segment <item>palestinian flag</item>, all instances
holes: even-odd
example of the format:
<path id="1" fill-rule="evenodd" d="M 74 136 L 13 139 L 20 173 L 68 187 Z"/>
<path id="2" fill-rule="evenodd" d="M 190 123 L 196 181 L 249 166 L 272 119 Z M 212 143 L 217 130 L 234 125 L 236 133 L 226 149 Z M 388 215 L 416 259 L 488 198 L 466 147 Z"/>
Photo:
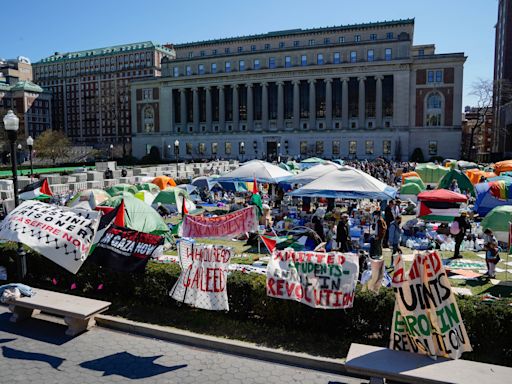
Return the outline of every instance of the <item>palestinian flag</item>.
<path id="1" fill-rule="evenodd" d="M 260 217 L 263 213 L 262 200 L 260 195 L 259 192 L 256 179 L 254 178 L 252 193 L 250 204 L 255 206 L 257 207 L 258 214 Z"/>
<path id="2" fill-rule="evenodd" d="M 263 242 L 271 255 L 274 249 L 275 249 L 277 244 L 277 240 L 276 239 L 271 237 L 272 236 L 260 235 L 260 237 Z"/>
<path id="3" fill-rule="evenodd" d="M 53 195 L 53 194 L 46 178 L 38 181 L 34 183 L 28 185 L 20 191 L 19 198 L 22 200 L 43 200 L 50 199 Z"/>
<path id="4" fill-rule="evenodd" d="M 185 196 L 182 196 L 182 211 L 181 209 L 182 216 L 183 216 L 189 213 L 187 208 L 186 205 L 186 200 Z"/>
<path id="5" fill-rule="evenodd" d="M 419 207 L 418 216 L 425 220 L 431 221 L 448 222 L 452 222 L 455 217 L 459 216 L 460 205 L 459 203 L 443 202 L 421 201 Z"/>
<path id="6" fill-rule="evenodd" d="M 108 229 L 113 225 L 124 226 L 124 200 L 122 200 L 120 204 L 115 208 L 111 209 L 107 212 L 103 209 L 97 209 L 103 212 L 103 214 L 100 219 L 96 233 L 94 239 L 90 248 L 89 254 L 92 254 L 97 244 L 103 236 Z M 100 207 L 103 208 L 111 208 L 109 207 Z"/>

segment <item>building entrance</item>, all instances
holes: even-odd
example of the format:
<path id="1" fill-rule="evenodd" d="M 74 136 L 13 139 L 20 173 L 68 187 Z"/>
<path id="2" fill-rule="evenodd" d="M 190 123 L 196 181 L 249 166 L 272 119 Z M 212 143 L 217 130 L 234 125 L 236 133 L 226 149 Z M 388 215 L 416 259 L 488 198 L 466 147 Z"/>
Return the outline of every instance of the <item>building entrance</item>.
<path id="1" fill-rule="evenodd" d="M 277 148 L 278 150 L 277 144 L 278 143 L 274 141 L 271 141 L 267 142 L 267 160 L 269 161 L 273 161 L 277 159 L 278 155 Z"/>

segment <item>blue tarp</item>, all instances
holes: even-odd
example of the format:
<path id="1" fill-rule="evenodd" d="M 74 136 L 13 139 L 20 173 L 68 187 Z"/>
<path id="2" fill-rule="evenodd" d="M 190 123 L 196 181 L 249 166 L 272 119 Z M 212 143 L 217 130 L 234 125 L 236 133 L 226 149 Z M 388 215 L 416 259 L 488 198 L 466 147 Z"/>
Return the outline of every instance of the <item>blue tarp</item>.
<path id="1" fill-rule="evenodd" d="M 512 200 L 503 200 L 499 199 L 492 195 L 490 189 L 491 183 L 480 183 L 475 186 L 476 198 L 473 210 L 475 212 L 482 217 L 486 215 L 494 208 L 498 206 L 512 205 Z"/>

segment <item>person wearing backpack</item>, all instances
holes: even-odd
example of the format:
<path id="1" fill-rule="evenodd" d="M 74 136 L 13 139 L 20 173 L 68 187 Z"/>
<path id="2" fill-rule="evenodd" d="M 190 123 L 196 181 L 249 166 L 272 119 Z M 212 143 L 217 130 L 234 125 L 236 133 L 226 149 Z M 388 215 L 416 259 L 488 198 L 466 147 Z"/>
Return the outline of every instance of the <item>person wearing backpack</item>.
<path id="1" fill-rule="evenodd" d="M 467 212 L 463 211 L 460 216 L 456 217 L 451 225 L 450 232 L 454 237 L 455 241 L 455 245 L 454 254 L 452 259 L 458 259 L 463 257 L 460 254 L 460 247 L 468 229 L 471 229 L 471 225 L 467 219 Z"/>

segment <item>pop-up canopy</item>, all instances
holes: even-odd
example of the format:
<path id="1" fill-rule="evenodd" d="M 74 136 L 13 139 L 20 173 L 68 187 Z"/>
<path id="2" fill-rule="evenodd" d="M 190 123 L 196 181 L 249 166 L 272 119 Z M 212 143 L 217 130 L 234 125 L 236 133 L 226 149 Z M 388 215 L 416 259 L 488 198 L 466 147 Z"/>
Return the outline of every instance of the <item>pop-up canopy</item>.
<path id="1" fill-rule="evenodd" d="M 335 163 L 329 162 L 324 163 L 316 165 L 310 168 L 299 174 L 295 175 L 286 181 L 286 183 L 291 185 L 296 184 L 304 185 L 309 183 L 323 176 L 342 167 Z"/>
<path id="2" fill-rule="evenodd" d="M 459 215 L 460 204 L 467 202 L 467 198 L 465 195 L 448 190 L 442 189 L 425 191 L 417 195 L 417 198 L 419 202 L 418 211 L 418 216 L 426 220 L 432 221 L 449 222 L 453 221 L 455 217 Z"/>
<path id="3" fill-rule="evenodd" d="M 271 183 L 276 184 L 293 176 L 293 174 L 273 164 L 260 160 L 253 160 L 246 163 L 240 167 L 222 176 L 217 179 L 218 182 L 231 181 L 252 181 L 255 179 L 261 183 Z"/>

